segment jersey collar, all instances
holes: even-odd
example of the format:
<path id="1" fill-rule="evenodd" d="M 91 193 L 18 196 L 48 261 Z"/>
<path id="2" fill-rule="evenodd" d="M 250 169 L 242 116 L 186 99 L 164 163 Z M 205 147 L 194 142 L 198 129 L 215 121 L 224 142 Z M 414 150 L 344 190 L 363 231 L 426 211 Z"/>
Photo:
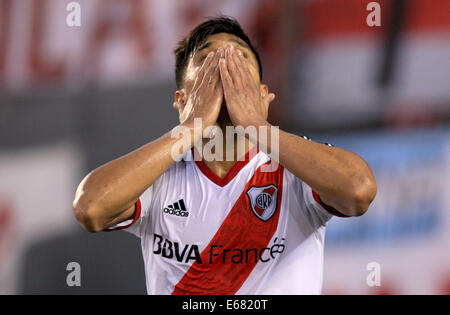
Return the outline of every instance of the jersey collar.
<path id="1" fill-rule="evenodd" d="M 203 160 L 195 161 L 196 165 L 200 170 L 206 177 L 217 185 L 223 187 L 229 183 L 240 171 L 244 167 L 259 153 L 259 149 L 255 146 L 250 149 L 246 154 L 243 161 L 237 161 L 227 173 L 223 179 L 216 174 L 205 164 Z M 194 148 L 192 148 L 192 155 L 194 158 Z"/>

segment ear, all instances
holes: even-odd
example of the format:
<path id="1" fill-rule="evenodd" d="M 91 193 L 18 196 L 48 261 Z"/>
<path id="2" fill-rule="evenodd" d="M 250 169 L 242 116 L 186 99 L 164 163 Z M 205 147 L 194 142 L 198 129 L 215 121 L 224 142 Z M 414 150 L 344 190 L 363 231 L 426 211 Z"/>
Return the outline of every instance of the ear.
<path id="1" fill-rule="evenodd" d="M 181 113 L 183 110 L 185 106 L 186 103 L 185 94 L 186 96 L 184 88 L 180 90 L 177 90 L 174 94 L 174 100 L 173 107 L 176 109 Z"/>

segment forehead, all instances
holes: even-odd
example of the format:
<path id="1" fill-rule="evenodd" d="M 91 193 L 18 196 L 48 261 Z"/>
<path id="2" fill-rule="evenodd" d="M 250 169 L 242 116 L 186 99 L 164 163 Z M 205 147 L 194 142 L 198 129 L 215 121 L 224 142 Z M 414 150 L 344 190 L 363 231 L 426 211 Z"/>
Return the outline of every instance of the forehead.
<path id="1" fill-rule="evenodd" d="M 221 46 L 224 47 L 230 43 L 239 48 L 242 48 L 250 50 L 250 47 L 242 39 L 235 35 L 227 33 L 219 33 L 208 36 L 195 50 L 194 55 L 208 49 L 209 48 L 213 49 Z"/>
<path id="2" fill-rule="evenodd" d="M 220 47 L 225 48 L 229 43 L 233 44 L 236 48 L 241 49 L 245 54 L 247 51 L 247 54 L 250 66 L 255 69 L 256 72 L 258 72 L 258 62 L 253 52 L 247 44 L 241 39 L 237 36 L 227 33 L 219 33 L 210 35 L 201 43 L 191 55 L 189 59 L 187 67 L 184 74 L 184 81 L 194 81 L 196 74 L 196 69 L 201 68 L 201 64 L 198 60 L 209 52 L 217 49 Z"/>

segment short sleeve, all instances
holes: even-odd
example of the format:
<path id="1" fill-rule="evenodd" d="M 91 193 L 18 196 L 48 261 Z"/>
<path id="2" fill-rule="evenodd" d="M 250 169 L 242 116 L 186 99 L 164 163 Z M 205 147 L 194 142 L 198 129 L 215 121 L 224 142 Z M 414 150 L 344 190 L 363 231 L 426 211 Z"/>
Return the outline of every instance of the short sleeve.
<path id="1" fill-rule="evenodd" d="M 109 231 L 124 230 L 133 234 L 138 237 L 140 237 L 144 231 L 145 227 L 148 223 L 151 205 L 153 197 L 153 185 L 145 190 L 141 195 L 136 202 L 135 206 L 135 210 L 134 217 L 130 219 L 117 224 L 105 230 L 105 231 Z"/>
<path id="2" fill-rule="evenodd" d="M 309 185 L 302 181 L 302 188 L 303 198 L 305 202 L 306 206 L 308 210 L 314 217 L 318 218 L 320 225 L 324 225 L 332 218 L 333 214 L 329 213 L 320 202 L 317 195 L 315 199 L 315 193 Z"/>

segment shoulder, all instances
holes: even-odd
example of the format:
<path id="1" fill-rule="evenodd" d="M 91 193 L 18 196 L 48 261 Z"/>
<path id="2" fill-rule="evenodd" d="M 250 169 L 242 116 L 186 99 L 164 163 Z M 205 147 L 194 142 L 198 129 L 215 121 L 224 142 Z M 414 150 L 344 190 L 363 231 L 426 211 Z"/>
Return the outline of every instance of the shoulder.
<path id="1" fill-rule="evenodd" d="M 195 161 L 192 158 L 192 154 L 190 149 L 182 158 L 181 160 L 175 162 L 159 177 L 155 183 L 158 185 L 166 185 L 172 182 L 181 182 L 183 179 L 192 175 L 194 169 L 194 165 Z"/>

